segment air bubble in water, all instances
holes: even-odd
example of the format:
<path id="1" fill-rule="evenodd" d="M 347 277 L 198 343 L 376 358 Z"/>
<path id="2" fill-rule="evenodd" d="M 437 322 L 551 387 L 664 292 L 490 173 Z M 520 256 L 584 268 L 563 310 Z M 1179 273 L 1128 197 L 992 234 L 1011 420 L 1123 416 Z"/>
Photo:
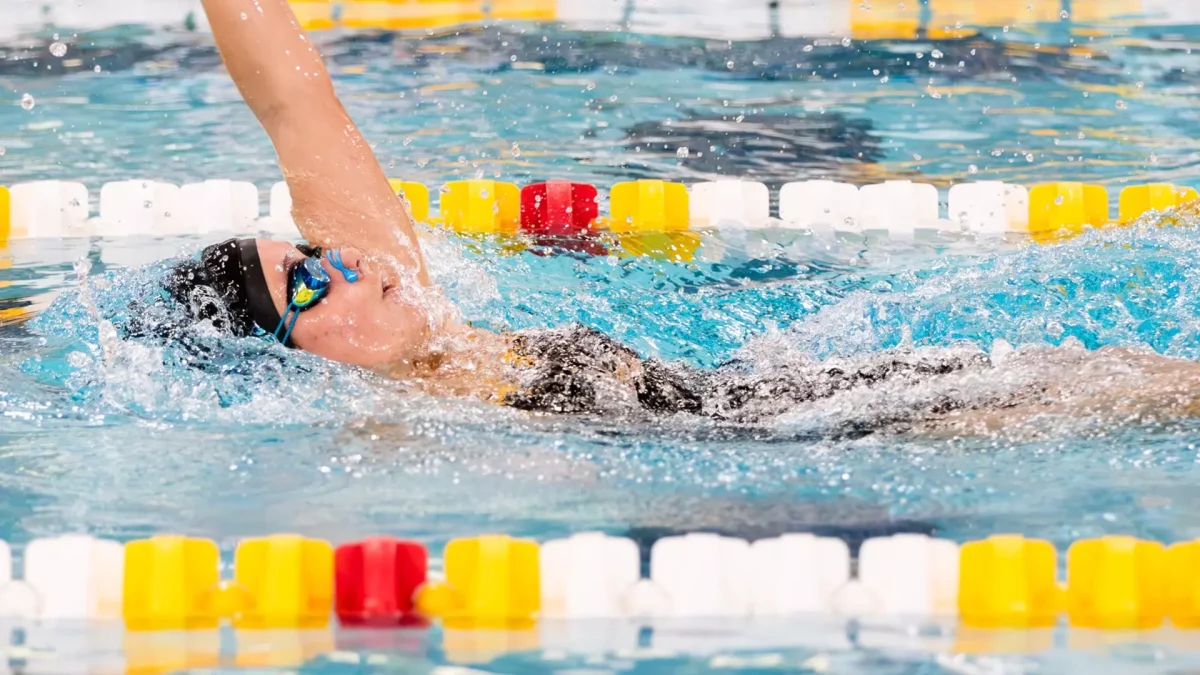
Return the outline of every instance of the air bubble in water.
<path id="1" fill-rule="evenodd" d="M 977 166 L 973 164 L 971 164 L 968 168 L 968 172 L 971 174 L 977 174 L 979 170 Z"/>
<path id="2" fill-rule="evenodd" d="M 521 150 L 517 142 L 513 142 L 511 146 L 511 155 L 515 158 L 521 156 Z"/>
<path id="3" fill-rule="evenodd" d="M 94 73 L 100 73 L 102 69 L 100 65 L 95 65 L 93 69 Z"/>
<path id="4" fill-rule="evenodd" d="M 28 111 L 32 110 L 36 106 L 36 102 L 33 96 L 28 93 L 24 93 L 21 98 L 21 106 L 24 110 Z"/>
<path id="5" fill-rule="evenodd" d="M 50 44 L 49 49 L 50 52 L 53 56 L 61 58 L 67 53 L 67 45 L 60 41 L 56 41 Z"/>
<path id="6" fill-rule="evenodd" d="M 1127 103 L 1123 100 L 1117 100 L 1115 105 L 1117 109 L 1123 110 L 1127 108 Z"/>
<path id="7" fill-rule="evenodd" d="M 690 152 L 688 147 L 679 147 L 676 152 L 678 158 L 683 159 L 688 158 Z"/>

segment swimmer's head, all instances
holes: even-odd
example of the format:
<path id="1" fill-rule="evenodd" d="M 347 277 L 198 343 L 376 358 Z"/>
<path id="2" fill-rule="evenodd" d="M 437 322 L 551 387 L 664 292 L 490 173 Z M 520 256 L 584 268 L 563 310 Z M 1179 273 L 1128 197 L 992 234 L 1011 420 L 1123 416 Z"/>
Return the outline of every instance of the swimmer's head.
<path id="1" fill-rule="evenodd" d="M 208 247 L 201 254 L 198 261 L 180 269 L 169 284 L 175 297 L 189 307 L 196 319 L 209 320 L 223 330 L 237 336 L 276 336 L 288 346 L 299 348 L 336 361 L 371 367 L 409 360 L 430 336 L 427 313 L 404 292 L 406 284 L 391 266 L 370 261 L 360 250 L 345 247 L 330 255 L 316 248 L 263 239 L 235 239 Z M 293 307 L 299 267 L 307 263 L 324 270 L 329 284 L 318 300 L 302 308 Z M 286 316 L 292 330 L 279 330 Z"/>

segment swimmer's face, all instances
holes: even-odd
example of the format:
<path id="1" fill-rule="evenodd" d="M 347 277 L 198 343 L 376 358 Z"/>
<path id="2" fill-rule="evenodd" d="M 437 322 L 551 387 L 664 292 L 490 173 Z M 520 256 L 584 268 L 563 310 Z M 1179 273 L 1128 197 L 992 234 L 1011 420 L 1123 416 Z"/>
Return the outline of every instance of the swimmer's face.
<path id="1" fill-rule="evenodd" d="M 428 339 L 430 332 L 428 314 L 411 296 L 413 282 L 407 281 L 394 265 L 370 258 L 357 248 L 340 248 L 343 267 L 359 271 L 359 280 L 349 283 L 340 271 L 322 257 L 321 262 L 331 280 L 328 292 L 317 304 L 301 312 L 291 334 L 291 340 L 297 347 L 335 361 L 368 367 L 387 365 L 409 360 Z M 280 315 L 284 316 L 287 306 L 287 271 L 291 263 L 305 258 L 300 251 L 288 242 L 258 239 L 258 250 L 267 284 Z"/>

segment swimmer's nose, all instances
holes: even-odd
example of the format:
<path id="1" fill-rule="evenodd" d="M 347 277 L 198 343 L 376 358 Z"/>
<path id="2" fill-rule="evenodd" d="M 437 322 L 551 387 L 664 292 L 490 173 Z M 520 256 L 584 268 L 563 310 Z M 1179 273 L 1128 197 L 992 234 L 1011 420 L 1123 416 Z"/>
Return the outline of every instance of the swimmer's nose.
<path id="1" fill-rule="evenodd" d="M 325 256 L 330 265 L 341 274 L 347 282 L 354 283 L 361 279 L 363 270 L 362 266 L 363 256 L 360 252 L 352 248 L 330 250 Z"/>

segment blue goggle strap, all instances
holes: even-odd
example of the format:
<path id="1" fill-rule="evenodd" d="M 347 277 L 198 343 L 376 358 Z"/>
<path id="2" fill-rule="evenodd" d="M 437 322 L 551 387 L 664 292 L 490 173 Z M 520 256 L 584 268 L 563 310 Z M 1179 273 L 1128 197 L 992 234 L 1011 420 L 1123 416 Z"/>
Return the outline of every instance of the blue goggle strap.
<path id="1" fill-rule="evenodd" d="M 301 312 L 301 309 L 290 302 L 284 315 L 274 334 L 275 338 L 282 344 L 287 345 L 292 331 L 296 323 Z M 280 338 L 280 331 L 284 329 L 286 323 L 286 331 Z"/>

